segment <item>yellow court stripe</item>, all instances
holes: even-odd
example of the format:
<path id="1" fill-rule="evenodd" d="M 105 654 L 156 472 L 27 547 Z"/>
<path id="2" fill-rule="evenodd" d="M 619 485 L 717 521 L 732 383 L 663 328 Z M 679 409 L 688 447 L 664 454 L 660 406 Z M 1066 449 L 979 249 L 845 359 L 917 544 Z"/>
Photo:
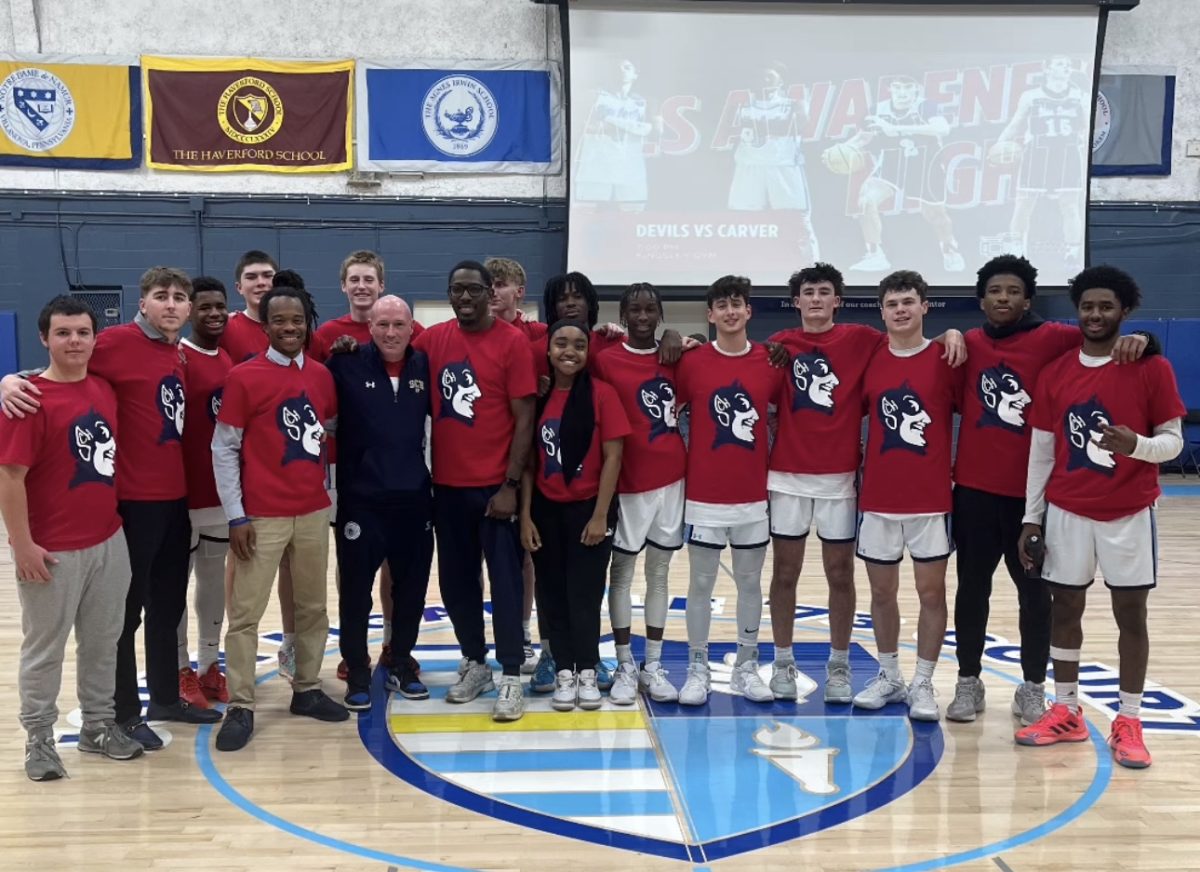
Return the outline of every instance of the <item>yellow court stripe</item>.
<path id="1" fill-rule="evenodd" d="M 645 729 L 646 725 L 641 712 L 636 711 L 606 711 L 536 712 L 526 713 L 520 721 L 503 723 L 493 721 L 489 713 L 430 715 L 391 715 L 390 722 L 392 732 L 400 734 L 456 732 L 488 732 L 585 730 L 583 731 Z"/>

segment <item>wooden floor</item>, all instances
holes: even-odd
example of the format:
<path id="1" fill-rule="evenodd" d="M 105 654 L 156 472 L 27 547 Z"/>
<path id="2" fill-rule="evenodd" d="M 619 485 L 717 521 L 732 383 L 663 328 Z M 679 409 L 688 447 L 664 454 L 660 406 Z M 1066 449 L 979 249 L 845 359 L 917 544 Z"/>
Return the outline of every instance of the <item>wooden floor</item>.
<path id="1" fill-rule="evenodd" d="M 670 839 L 639 843 L 637 836 L 613 836 L 620 846 L 598 844 L 607 829 L 565 820 L 574 775 L 548 771 L 573 758 L 568 750 L 549 755 L 544 784 L 517 786 L 510 773 L 494 782 L 428 762 L 479 759 L 484 769 L 502 753 L 427 755 L 419 765 L 399 747 L 409 738 L 405 711 L 462 723 L 475 744 L 505 740 L 486 728 L 487 719 L 435 700 L 388 717 L 383 698 L 360 734 L 355 722 L 326 726 L 287 715 L 289 689 L 278 677 L 266 677 L 259 689 L 258 731 L 249 747 L 237 754 L 212 754 L 208 728 L 171 726 L 172 742 L 164 751 L 122 764 L 61 749 L 71 780 L 37 785 L 22 770 L 23 734 L 17 722 L 16 673 L 21 632 L 12 563 L 0 548 L 0 870 L 385 870 L 388 869 L 934 869 L 949 866 L 972 870 L 1200 869 L 1200 698 L 1197 534 L 1200 534 L 1200 487 L 1164 500 L 1159 511 L 1159 588 L 1152 594 L 1149 687 L 1159 689 L 1157 711 L 1147 711 L 1147 742 L 1155 765 L 1145 772 L 1112 766 L 1103 742 L 1110 720 L 1096 703 L 1085 706 L 1094 742 L 1048 749 L 1016 748 L 1008 706 L 1019 670 L 1002 659 L 985 660 L 990 709 L 973 724 L 911 731 L 905 719 L 887 718 L 909 744 L 896 746 L 908 762 L 889 765 L 880 738 L 869 748 L 851 741 L 834 755 L 865 791 L 788 825 L 793 786 L 780 792 L 736 736 L 743 701 L 716 693 L 712 716 L 672 717 L 641 702 L 634 714 L 545 715 L 526 720 L 542 732 L 506 730 L 544 743 L 560 718 L 573 729 L 610 725 L 624 736 L 651 734 L 652 753 L 664 762 L 667 829 L 696 836 L 680 859 L 670 859 Z M 1103 587 L 1096 586 L 1085 624 L 1084 661 L 1117 667 L 1116 638 Z M 1001 656 L 1004 641 L 1017 639 L 1015 594 L 998 578 L 990 628 Z M 496 814 L 489 792 L 541 789 L 516 804 L 543 803 L 541 814 Z M 714 619 L 713 640 L 733 640 L 733 585 L 724 575 L 716 593 L 727 600 Z M 428 647 L 419 653 L 432 685 L 447 682 L 454 651 Z M 799 601 L 824 604 L 823 582 L 815 560 L 804 570 Z M 954 692 L 954 657 L 944 653 L 935 679 L 944 711 Z M 784 703 L 765 718 L 809 725 L 823 717 L 819 688 L 805 712 L 815 716 L 792 719 Z M 827 643 L 819 616 L 798 621 L 797 643 Z M 432 621 L 422 631 L 420 646 L 444 645 L 454 640 L 445 622 Z M 904 584 L 902 644 L 912 642 L 916 599 Z M 672 564 L 672 596 L 686 594 L 686 552 Z M 74 664 L 68 662 L 60 701 L 64 713 L 74 710 Z M 325 661 L 325 689 L 340 698 L 333 648 Z M 682 724 L 694 744 L 684 756 L 667 746 Z M 1116 689 L 1099 667 L 1091 684 L 1093 699 Z M 870 757 L 884 765 L 885 779 L 852 769 Z M 667 639 L 684 640 L 682 612 L 672 612 Z M 615 790 L 630 787 L 631 774 L 615 767 L 609 774 Z M 860 657 L 875 653 L 869 630 L 856 634 Z M 273 667 L 276 644 L 263 641 L 265 677 Z M 868 608 L 865 574 L 858 569 L 859 611 Z M 278 608 L 269 608 L 264 635 L 278 630 Z M 913 647 L 901 649 L 905 674 L 912 674 Z M 526 768 L 538 769 L 537 754 L 518 755 Z M 627 821 L 608 828 L 620 832 L 643 825 Z M 60 726 L 67 735 L 76 731 L 65 714 Z M 735 804 L 744 814 L 722 817 Z M 747 828 L 757 814 L 764 826 Z"/>

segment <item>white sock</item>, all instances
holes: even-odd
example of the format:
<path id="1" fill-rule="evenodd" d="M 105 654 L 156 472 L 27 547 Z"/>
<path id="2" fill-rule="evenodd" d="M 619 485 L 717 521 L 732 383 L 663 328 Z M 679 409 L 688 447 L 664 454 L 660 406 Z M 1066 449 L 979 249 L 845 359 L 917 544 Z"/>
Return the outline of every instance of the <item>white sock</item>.
<path id="1" fill-rule="evenodd" d="M 881 669 L 886 677 L 893 681 L 903 681 L 902 675 L 899 665 L 898 652 L 890 653 L 878 653 L 878 659 Z"/>
<path id="2" fill-rule="evenodd" d="M 916 663 L 914 682 L 919 682 L 923 680 L 932 681 L 936 662 L 922 659 L 918 657 Z"/>
<path id="3" fill-rule="evenodd" d="M 788 662 L 794 662 L 794 654 L 792 646 L 784 647 L 776 646 L 774 650 L 774 660 L 779 663 Z"/>
<path id="4" fill-rule="evenodd" d="M 295 633 L 288 633 L 284 632 L 283 635 L 283 647 L 293 647 L 294 645 Z"/>
<path id="5" fill-rule="evenodd" d="M 523 634 L 523 638 L 526 644 L 531 643 L 531 629 L 530 631 L 531 622 L 528 618 L 522 621 Z"/>
<path id="6" fill-rule="evenodd" d="M 708 648 L 707 643 L 703 644 L 689 645 L 689 663 L 700 663 L 706 666 L 708 665 Z"/>
<path id="7" fill-rule="evenodd" d="M 650 663 L 661 662 L 663 640 L 657 640 L 647 639 L 645 646 L 645 662 Z"/>
<path id="8" fill-rule="evenodd" d="M 1121 716 L 1138 719 L 1140 715 L 1140 707 L 1143 693 L 1128 693 L 1123 691 L 1119 691 L 1119 700 L 1120 706 L 1118 714 Z"/>
<path id="9" fill-rule="evenodd" d="M 384 619 L 383 624 L 383 645 L 390 645 L 392 638 L 392 621 Z"/>
<path id="10" fill-rule="evenodd" d="M 615 646 L 618 663 L 634 663 L 630 644 L 619 644 Z"/>
<path id="11" fill-rule="evenodd" d="M 1055 693 L 1057 702 L 1065 705 L 1072 711 L 1077 713 L 1080 709 L 1078 698 L 1078 682 L 1063 682 L 1055 681 Z"/>
<path id="12" fill-rule="evenodd" d="M 737 651 L 735 664 L 740 665 L 748 661 L 753 660 L 757 661 L 758 657 L 758 649 L 757 644 L 745 644 L 739 641 L 737 645 Z"/>
<path id="13" fill-rule="evenodd" d="M 849 665 L 849 649 L 841 650 L 830 647 L 829 662 L 831 664 L 838 664 Z"/>

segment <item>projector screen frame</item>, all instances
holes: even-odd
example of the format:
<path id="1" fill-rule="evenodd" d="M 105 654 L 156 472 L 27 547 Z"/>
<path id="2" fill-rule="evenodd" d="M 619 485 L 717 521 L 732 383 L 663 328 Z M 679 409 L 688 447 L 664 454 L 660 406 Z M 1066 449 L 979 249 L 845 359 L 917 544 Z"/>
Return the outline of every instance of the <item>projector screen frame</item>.
<path id="1" fill-rule="evenodd" d="M 567 204 L 562 245 L 562 261 L 565 271 L 570 269 L 568 258 L 571 228 L 570 209 L 573 154 L 571 78 L 570 7 L 575 0 L 530 0 L 538 5 L 553 5 L 558 7 L 561 45 L 563 54 L 563 107 L 566 142 L 564 166 Z M 842 5 L 905 6 L 967 6 L 1044 7 L 1044 0 L 892 0 L 675 0 L 679 2 L 701 3 L 718 2 L 733 6 L 739 3 L 776 3 L 796 6 L 838 3 Z M 1097 33 L 1093 67 L 1092 96 L 1088 135 L 1089 143 L 1094 130 L 1096 106 L 1094 96 L 1098 89 L 1109 11 L 1130 11 L 1140 5 L 1141 0 L 1052 0 L 1056 6 L 1095 6 L 1098 10 Z M 1085 268 L 1091 266 L 1089 213 L 1092 201 L 1088 193 L 1085 202 L 1083 253 Z M 939 284 L 937 291 L 947 296 L 966 296 L 975 292 L 974 284 L 953 285 Z M 1066 295 L 1066 284 L 1039 284 L 1039 290 L 1050 296 Z M 845 290 L 848 295 L 873 292 L 875 285 L 846 283 Z M 603 299 L 620 292 L 620 286 L 596 282 L 596 287 Z M 700 291 L 706 286 L 698 285 L 672 285 L 672 299 L 683 299 L 677 294 L 684 288 Z M 787 291 L 786 285 L 759 285 L 755 289 L 768 294 Z M 1087 151 L 1086 184 L 1091 185 L 1093 153 L 1090 146 Z M 638 0 L 624 0 L 632 5 L 640 5 Z M 606 0 L 615 5 L 623 0 Z"/>

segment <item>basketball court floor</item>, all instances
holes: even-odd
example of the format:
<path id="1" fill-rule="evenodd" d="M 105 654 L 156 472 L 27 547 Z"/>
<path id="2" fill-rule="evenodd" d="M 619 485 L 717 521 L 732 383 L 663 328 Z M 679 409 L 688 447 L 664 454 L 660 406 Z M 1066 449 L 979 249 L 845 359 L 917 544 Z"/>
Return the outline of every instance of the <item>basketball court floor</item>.
<path id="1" fill-rule="evenodd" d="M 727 574 L 717 586 L 713 627 L 714 690 L 709 706 L 691 711 L 641 700 L 636 707 L 564 714 L 550 710 L 547 696 L 531 696 L 524 720 L 504 727 L 489 720 L 490 698 L 460 707 L 443 702 L 459 657 L 433 582 L 417 655 L 434 696 L 429 702 L 387 701 L 378 675 L 374 709 L 344 724 L 324 724 L 288 715 L 289 688 L 274 672 L 279 610 L 272 602 L 263 627 L 256 734 L 247 749 L 230 755 L 213 751 L 213 728 L 169 725 L 169 747 L 125 764 L 78 754 L 70 744 L 78 726 L 72 653 L 64 677 L 61 751 L 71 779 L 34 785 L 22 774 L 23 734 L 17 722 L 16 675 L 21 632 L 13 569 L 6 547 L 0 551 L 0 685 L 5 703 L 0 727 L 0 869 L 123 870 L 612 870 L 752 869 L 757 870 L 1143 870 L 1200 867 L 1200 685 L 1197 656 L 1200 487 L 1169 483 L 1159 511 L 1159 586 L 1150 599 L 1151 655 L 1143 715 L 1153 768 L 1133 772 L 1114 765 L 1104 743 L 1117 698 L 1116 636 L 1105 588 L 1094 585 L 1085 624 L 1082 687 L 1092 741 L 1042 750 L 1014 746 L 1009 702 L 1019 679 L 1015 591 L 998 574 L 984 668 L 989 709 L 973 724 L 913 724 L 898 705 L 871 714 L 822 704 L 821 688 L 828 638 L 819 560 L 810 560 L 801 580 L 796 621 L 802 700 L 762 706 L 729 695 L 723 655 L 732 651 L 734 590 Z M 685 551 L 672 563 L 672 607 L 665 660 L 677 685 L 684 679 Z M 860 620 L 851 657 L 856 688 L 876 671 L 865 571 L 857 572 Z M 913 673 L 916 606 L 907 565 L 902 598 L 902 667 Z M 943 711 L 953 696 L 955 661 L 948 645 L 935 678 Z M 332 632 L 324 670 L 326 690 L 338 698 L 336 637 Z M 764 665 L 771 657 L 769 627 L 763 623 Z M 330 609 L 337 611 L 331 570 Z"/>

